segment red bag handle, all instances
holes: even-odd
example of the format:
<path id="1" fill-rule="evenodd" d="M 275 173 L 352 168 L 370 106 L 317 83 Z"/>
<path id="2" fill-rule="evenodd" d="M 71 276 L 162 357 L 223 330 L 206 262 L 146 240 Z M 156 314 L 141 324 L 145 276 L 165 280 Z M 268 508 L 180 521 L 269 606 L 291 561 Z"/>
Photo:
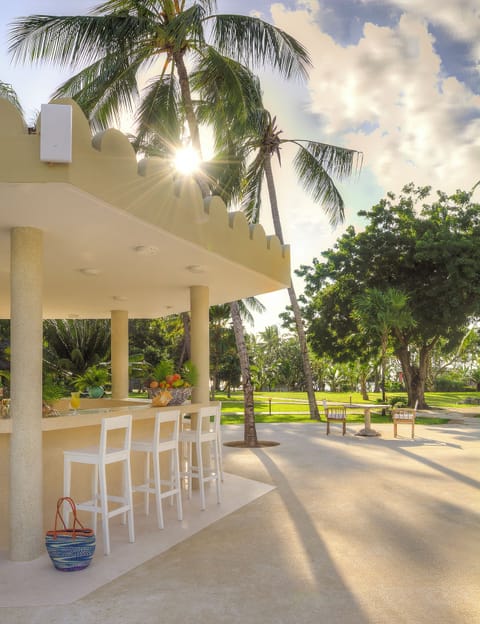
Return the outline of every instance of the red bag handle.
<path id="1" fill-rule="evenodd" d="M 54 531 L 49 532 L 55 539 L 58 533 L 62 533 L 64 531 L 68 531 L 71 535 L 74 540 L 77 534 L 78 533 L 84 531 L 90 532 L 92 529 L 85 529 L 84 525 L 80 521 L 77 516 L 76 506 L 72 498 L 68 497 L 63 497 L 58 499 L 55 520 Z M 64 502 L 69 502 L 73 515 L 73 524 L 72 529 L 68 529 L 63 518 L 61 510 Z M 57 529 L 57 524 L 59 520 L 63 526 L 63 528 Z"/>

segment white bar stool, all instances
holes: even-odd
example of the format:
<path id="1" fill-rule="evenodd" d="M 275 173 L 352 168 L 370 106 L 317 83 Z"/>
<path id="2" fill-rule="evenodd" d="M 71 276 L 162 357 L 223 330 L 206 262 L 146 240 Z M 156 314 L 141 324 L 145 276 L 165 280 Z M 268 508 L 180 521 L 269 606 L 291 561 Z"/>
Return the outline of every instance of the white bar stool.
<path id="1" fill-rule="evenodd" d="M 182 475 L 188 478 L 188 495 L 191 499 L 192 491 L 192 479 L 198 479 L 199 484 L 201 507 L 202 511 L 206 508 L 205 493 L 205 483 L 214 481 L 216 486 L 217 503 L 221 503 L 221 447 L 219 440 L 220 407 L 204 407 L 199 409 L 195 427 L 180 432 L 179 436 L 180 442 L 186 444 L 188 448 L 186 462 L 186 468 Z M 192 449 L 195 443 L 197 460 L 195 466 L 192 461 L 193 457 Z M 209 449 L 209 458 L 205 454 L 204 443 Z M 213 465 L 204 465 L 205 460 L 213 460 Z"/>
<path id="2" fill-rule="evenodd" d="M 96 531 L 96 522 L 98 513 L 102 514 L 102 527 L 105 555 L 111 554 L 110 544 L 109 519 L 117 515 L 124 514 L 128 519 L 129 543 L 135 542 L 131 475 L 130 456 L 132 421 L 131 415 L 102 418 L 101 427 L 100 442 L 98 447 L 93 448 L 64 451 L 64 496 L 70 497 L 72 463 L 89 464 L 94 466 L 94 472 L 92 480 L 92 499 L 81 503 L 76 503 L 77 509 L 91 512 L 93 516 L 93 527 Z M 120 461 L 123 465 L 123 496 L 109 496 L 107 490 L 106 466 Z M 108 433 L 115 430 L 124 430 L 123 446 L 119 447 L 109 447 L 107 443 Z M 108 506 L 109 501 L 121 504 L 110 511 Z"/>
<path id="3" fill-rule="evenodd" d="M 144 483 L 133 486 L 133 491 L 144 492 L 145 515 L 149 515 L 149 504 L 150 494 L 155 494 L 158 527 L 164 529 L 164 519 L 161 499 L 170 498 L 173 505 L 173 497 L 176 496 L 178 521 L 183 519 L 179 462 L 179 440 L 180 410 L 170 410 L 166 412 L 156 412 L 153 438 L 148 439 L 133 439 L 131 447 L 132 451 L 145 452 L 144 471 Z M 170 453 L 170 478 L 166 480 L 161 478 L 160 459 L 160 453 Z M 150 478 L 150 455 L 152 459 L 154 478 Z M 162 485 L 167 486 L 167 490 L 162 491 Z"/>
<path id="4" fill-rule="evenodd" d="M 223 444 L 221 425 L 221 403 L 215 415 L 216 422 L 217 440 L 221 481 L 224 481 L 222 448 Z M 181 423 L 180 430 L 180 440 L 182 443 L 182 432 L 191 431 L 191 414 L 182 414 L 180 422 Z M 183 449 L 182 456 L 186 465 L 188 465 L 189 446 L 186 442 L 182 444 Z M 184 477 L 185 473 L 183 473 Z"/>

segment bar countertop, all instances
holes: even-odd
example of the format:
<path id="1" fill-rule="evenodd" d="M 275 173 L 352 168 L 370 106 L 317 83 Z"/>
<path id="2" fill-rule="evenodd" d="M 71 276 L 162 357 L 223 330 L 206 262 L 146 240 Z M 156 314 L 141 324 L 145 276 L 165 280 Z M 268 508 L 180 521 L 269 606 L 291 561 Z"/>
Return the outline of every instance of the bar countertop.
<path id="1" fill-rule="evenodd" d="M 100 425 L 102 418 L 110 416 L 114 416 L 131 413 L 134 421 L 152 418 L 157 411 L 167 411 L 171 409 L 180 409 L 184 413 L 196 413 L 201 408 L 213 403 L 187 403 L 179 406 L 153 407 L 149 401 L 134 400 L 117 401 L 105 400 L 96 400 L 94 405 L 90 406 L 87 400 L 81 400 L 86 407 L 81 406 L 77 413 L 67 409 L 59 409 L 57 415 L 42 418 L 42 431 L 50 431 L 72 429 L 96 425 Z M 0 434 L 12 434 L 12 419 L 3 417 L 0 421 Z"/>

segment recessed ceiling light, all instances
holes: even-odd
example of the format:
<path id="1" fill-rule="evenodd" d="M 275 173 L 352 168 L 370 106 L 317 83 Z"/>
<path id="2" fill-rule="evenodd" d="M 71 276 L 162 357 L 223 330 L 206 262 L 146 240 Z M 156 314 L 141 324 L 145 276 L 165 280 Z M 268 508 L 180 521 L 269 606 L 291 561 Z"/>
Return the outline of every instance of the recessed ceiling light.
<path id="1" fill-rule="evenodd" d="M 96 268 L 93 268 L 87 267 L 85 268 L 80 268 L 79 271 L 83 274 L 87 276 L 95 276 L 99 274 L 100 272 L 100 270 Z"/>
<path id="2" fill-rule="evenodd" d="M 154 256 L 158 254 L 160 250 L 159 249 L 159 248 L 153 245 L 138 245 L 133 248 L 134 251 L 140 255 L 149 256 Z"/>
<path id="3" fill-rule="evenodd" d="M 199 273 L 203 273 L 205 272 L 205 268 L 203 266 L 199 265 L 188 265 L 186 268 L 189 272 L 199 274 Z"/>

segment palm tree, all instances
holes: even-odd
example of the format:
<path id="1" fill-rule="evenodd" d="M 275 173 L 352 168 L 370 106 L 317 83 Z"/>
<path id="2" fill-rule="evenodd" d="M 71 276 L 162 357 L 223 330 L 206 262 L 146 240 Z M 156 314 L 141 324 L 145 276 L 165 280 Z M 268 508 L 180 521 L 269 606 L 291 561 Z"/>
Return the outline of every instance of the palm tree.
<path id="1" fill-rule="evenodd" d="M 305 76 L 310 61 L 307 52 L 296 40 L 280 29 L 256 17 L 230 14 L 216 14 L 217 0 L 108 0 L 93 9 L 90 14 L 78 16 L 56 16 L 34 15 L 17 19 L 11 29 L 10 50 L 15 61 L 28 62 L 44 60 L 64 66 L 82 69 L 58 88 L 54 96 L 74 98 L 96 128 L 103 128 L 119 122 L 121 112 L 138 110 L 137 120 L 140 140 L 149 133 L 152 127 L 162 125 L 163 142 L 176 141 L 185 120 L 192 146 L 201 154 L 200 135 L 187 67 L 191 63 L 194 72 L 199 71 L 220 83 L 228 82 L 230 88 L 236 90 L 236 65 L 269 66 L 279 70 L 284 77 Z M 138 81 L 147 70 L 156 72 L 142 94 Z"/>
<path id="2" fill-rule="evenodd" d="M 244 395 L 244 445 L 251 448 L 258 446 L 258 439 L 255 425 L 254 406 L 254 390 L 251 375 L 249 356 L 247 350 L 240 309 L 239 302 L 235 301 L 230 303 L 230 308 L 235 337 L 242 376 L 242 383 Z"/>
<path id="3" fill-rule="evenodd" d="M 332 178 L 334 176 L 341 179 L 351 174 L 353 170 L 361 164 L 361 154 L 357 151 L 314 141 L 299 139 L 282 138 L 276 124 L 276 118 L 272 117 L 268 111 L 260 108 L 249 122 L 246 138 L 240 139 L 244 156 L 253 155 L 253 159 L 248 168 L 243 189 L 243 207 L 251 222 L 258 222 L 260 212 L 263 178 L 266 182 L 275 233 L 283 245 L 284 240 L 272 167 L 272 157 L 276 155 L 281 165 L 280 151 L 283 144 L 288 143 L 294 144 L 298 149 L 294 162 L 294 166 L 300 182 L 316 203 L 320 203 L 329 216 L 332 225 L 336 225 L 344 219 L 344 202 Z M 300 345 L 311 418 L 320 419 L 314 390 L 312 372 L 303 320 L 293 283 L 288 290 Z"/>
<path id="4" fill-rule="evenodd" d="M 365 333 L 373 338 L 380 348 L 380 359 L 382 395 L 382 400 L 385 404 L 385 380 L 386 356 L 390 334 L 394 331 L 413 327 L 414 321 L 408 306 L 408 295 L 394 288 L 390 288 L 384 291 L 374 288 L 367 290 L 355 299 L 354 316 Z"/>

